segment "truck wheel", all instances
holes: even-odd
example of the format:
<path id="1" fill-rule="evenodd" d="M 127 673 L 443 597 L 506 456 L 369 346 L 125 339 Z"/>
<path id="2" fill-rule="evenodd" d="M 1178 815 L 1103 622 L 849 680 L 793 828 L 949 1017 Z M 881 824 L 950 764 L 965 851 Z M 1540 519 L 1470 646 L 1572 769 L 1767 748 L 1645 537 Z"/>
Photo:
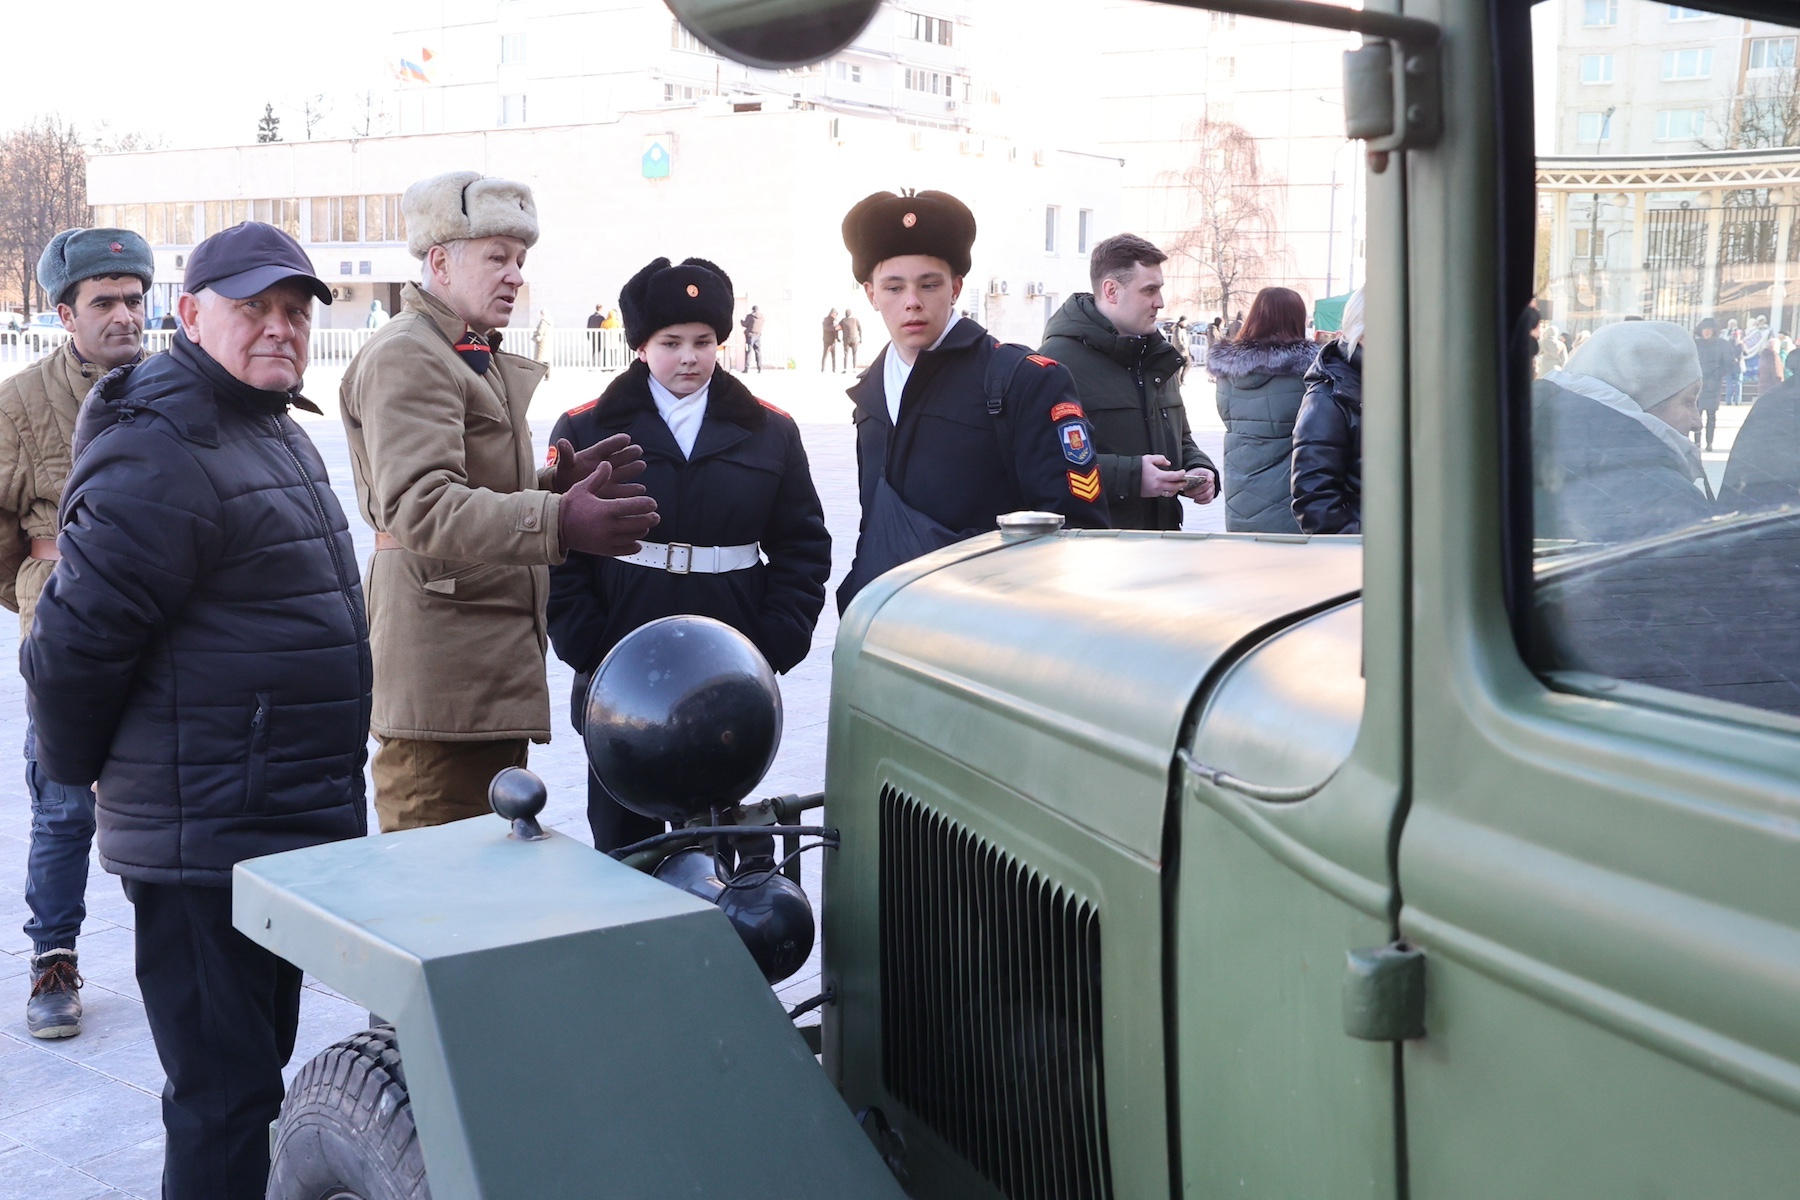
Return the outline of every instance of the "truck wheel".
<path id="1" fill-rule="evenodd" d="M 267 1200 L 431 1200 L 394 1029 L 385 1026 L 371 1029 L 334 1044 L 309 1061 L 294 1079 L 283 1102 L 273 1150 Z"/>

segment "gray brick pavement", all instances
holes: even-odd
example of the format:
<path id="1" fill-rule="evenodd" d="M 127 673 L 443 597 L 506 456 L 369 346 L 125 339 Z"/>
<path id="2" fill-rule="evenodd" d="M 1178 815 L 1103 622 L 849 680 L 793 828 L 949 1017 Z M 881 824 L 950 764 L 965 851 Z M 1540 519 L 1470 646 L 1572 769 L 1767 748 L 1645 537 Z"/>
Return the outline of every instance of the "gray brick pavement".
<path id="1" fill-rule="evenodd" d="M 82 1036 L 44 1043 L 28 1037 L 22 1025 L 29 943 L 20 929 L 27 915 L 22 893 L 30 815 L 18 759 L 0 771 L 0 1200 L 89 1200 L 159 1196 L 161 1146 L 159 1098 L 163 1077 L 146 1024 L 133 970 L 132 911 L 115 879 L 93 865 L 88 891 L 89 914 L 80 943 L 86 1015 Z M 803 372 L 771 372 L 748 379 L 757 392 L 799 420 L 834 542 L 833 590 L 849 565 L 857 527 L 854 449 L 843 377 Z M 834 603 L 828 600 L 809 658 L 781 680 L 785 718 L 783 747 L 757 795 L 813 791 L 822 788 L 831 650 L 837 627 Z M 574 837 L 585 838 L 585 760 L 577 737 L 564 725 L 548 746 L 533 747 L 532 765 L 550 789 L 546 823 Z M 365 1009 L 309 979 L 303 994 L 301 1026 L 289 1078 L 310 1056 L 365 1025 Z M 338 381 L 331 373 L 314 371 L 308 391 L 327 408 L 327 417 L 305 423 L 330 469 L 334 488 L 348 511 L 355 513 L 345 439 L 330 402 Z M 606 377 L 574 371 L 546 383 L 531 410 L 541 440 L 557 413 L 598 393 Z M 22 745 L 24 723 L 23 689 L 14 669 L 0 666 L 0 748 Z M 1202 447 L 1218 459 L 1221 438 L 1204 378 L 1189 383 L 1190 403 Z M 778 990 L 790 1005 L 818 991 L 818 950 L 806 968 Z M 572 684 L 570 668 L 552 658 L 548 670 L 554 711 L 562 715 Z M 1189 528 L 1222 528 L 1222 505 L 1188 506 Z M 0 619 L 0 663 L 16 663 L 16 624 Z M 360 561 L 372 554 L 373 533 L 353 518 Z M 817 854 L 805 859 L 805 887 L 818 900 Z"/>

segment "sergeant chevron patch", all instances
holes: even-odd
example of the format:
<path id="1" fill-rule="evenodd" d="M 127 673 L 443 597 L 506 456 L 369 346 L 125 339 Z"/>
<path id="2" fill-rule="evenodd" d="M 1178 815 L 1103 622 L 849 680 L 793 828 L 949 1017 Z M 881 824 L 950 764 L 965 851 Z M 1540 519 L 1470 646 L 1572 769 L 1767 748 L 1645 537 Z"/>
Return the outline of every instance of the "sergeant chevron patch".
<path id="1" fill-rule="evenodd" d="M 1097 466 L 1085 472 L 1066 471 L 1069 490 L 1074 497 L 1088 503 L 1097 502 L 1101 495 L 1101 483 Z"/>

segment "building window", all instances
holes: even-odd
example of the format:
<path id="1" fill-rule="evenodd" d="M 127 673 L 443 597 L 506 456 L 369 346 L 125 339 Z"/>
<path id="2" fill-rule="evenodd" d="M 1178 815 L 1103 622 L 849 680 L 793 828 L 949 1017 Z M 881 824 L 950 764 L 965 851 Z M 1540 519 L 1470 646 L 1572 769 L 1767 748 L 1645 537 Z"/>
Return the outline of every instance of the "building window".
<path id="1" fill-rule="evenodd" d="M 1089 253 L 1092 227 L 1093 210 L 1081 209 L 1078 213 L 1078 239 L 1077 252 L 1083 254 Z"/>
<path id="2" fill-rule="evenodd" d="M 1235 57 L 1218 57 L 1213 60 L 1213 74 L 1215 78 L 1227 80 L 1234 79 L 1236 66 Z"/>
<path id="3" fill-rule="evenodd" d="M 1588 145 L 1610 141 L 1610 120 L 1608 114 L 1599 112 L 1585 112 L 1578 115 L 1577 142 Z"/>
<path id="4" fill-rule="evenodd" d="M 1617 23 L 1618 7 L 1617 0 L 1583 0 L 1583 25 L 1588 26 L 1610 26 Z"/>
<path id="5" fill-rule="evenodd" d="M 1659 140 L 1698 140 L 1704 135 L 1706 120 L 1705 109 L 1683 109 L 1679 110 L 1665 110 L 1657 112 L 1655 137 Z"/>
<path id="6" fill-rule="evenodd" d="M 1045 211 L 1045 252 L 1054 254 L 1058 248 L 1058 232 L 1060 209 L 1056 206 L 1046 206 Z"/>
<path id="7" fill-rule="evenodd" d="M 1796 37 L 1751 39 L 1750 44 L 1749 69 L 1754 71 L 1767 70 L 1793 70 L 1796 65 Z"/>
<path id="8" fill-rule="evenodd" d="M 500 97 L 499 125 L 520 125 L 526 121 L 526 97 L 522 94 L 508 94 Z"/>
<path id="9" fill-rule="evenodd" d="M 501 64 L 519 64 L 525 62 L 525 33 L 509 33 L 501 35 L 501 43 L 500 60 Z"/>
<path id="10" fill-rule="evenodd" d="M 907 90 L 919 91 L 936 95 L 953 96 L 954 76 L 949 74 L 909 67 L 904 69 L 904 85 Z"/>
<path id="11" fill-rule="evenodd" d="M 837 79 L 859 85 L 862 81 L 862 65 L 838 60 L 835 64 L 835 75 Z"/>
<path id="12" fill-rule="evenodd" d="M 1574 245 L 1575 257 L 1579 260 L 1588 260 L 1604 262 L 1605 256 L 1607 235 L 1605 231 L 1596 231 L 1591 228 L 1576 228 Z"/>
<path id="13" fill-rule="evenodd" d="M 1669 81 L 1702 79 L 1710 77 L 1712 66 L 1712 50 L 1708 48 L 1691 48 L 1664 52 L 1662 59 L 1662 80 Z"/>
<path id="14" fill-rule="evenodd" d="M 1614 56 L 1610 54 L 1597 54 L 1595 55 L 1581 55 L 1580 60 L 1580 79 L 1583 84 L 1611 84 L 1614 79 Z"/>
<path id="15" fill-rule="evenodd" d="M 675 19 L 672 23 L 672 48 L 679 50 L 716 56 L 714 52 L 678 22 Z"/>
<path id="16" fill-rule="evenodd" d="M 1716 15 L 1710 11 L 1677 5 L 1667 5 L 1667 21 L 1683 21 L 1708 19 Z"/>
<path id="17" fill-rule="evenodd" d="M 953 45 L 953 22 L 946 18 L 932 17 L 917 13 L 904 13 L 910 39 L 946 46 Z"/>
<path id="18" fill-rule="evenodd" d="M 1210 23 L 1213 30 L 1236 30 L 1237 14 L 1212 11 Z"/>

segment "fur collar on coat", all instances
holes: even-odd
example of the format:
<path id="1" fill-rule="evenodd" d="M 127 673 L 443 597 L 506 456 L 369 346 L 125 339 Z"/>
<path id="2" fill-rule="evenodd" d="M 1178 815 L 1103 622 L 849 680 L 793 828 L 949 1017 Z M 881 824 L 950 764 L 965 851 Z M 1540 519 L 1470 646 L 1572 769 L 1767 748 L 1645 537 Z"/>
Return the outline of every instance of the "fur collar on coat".
<path id="1" fill-rule="evenodd" d="M 1302 377 L 1315 361 L 1319 347 L 1311 342 L 1303 341 L 1288 343 L 1262 344 L 1222 341 L 1210 350 L 1206 364 L 1208 371 L 1215 376 L 1244 376 L 1254 374 Z"/>

